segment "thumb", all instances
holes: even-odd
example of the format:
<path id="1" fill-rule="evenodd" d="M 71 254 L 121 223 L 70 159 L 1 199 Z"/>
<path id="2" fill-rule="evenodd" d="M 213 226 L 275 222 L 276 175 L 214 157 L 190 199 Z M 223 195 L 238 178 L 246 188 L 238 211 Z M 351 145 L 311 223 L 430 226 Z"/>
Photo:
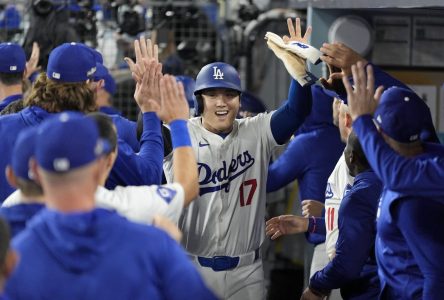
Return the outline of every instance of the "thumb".
<path id="1" fill-rule="evenodd" d="M 319 81 L 324 88 L 327 89 L 331 89 L 331 87 L 328 81 L 323 77 L 322 77 L 318 79 L 320 80 Z"/>
<path id="2" fill-rule="evenodd" d="M 338 80 L 342 79 L 343 75 L 343 73 L 341 72 L 334 72 L 336 73 L 331 73 L 330 76 L 331 79 L 336 80 L 336 79 Z"/>

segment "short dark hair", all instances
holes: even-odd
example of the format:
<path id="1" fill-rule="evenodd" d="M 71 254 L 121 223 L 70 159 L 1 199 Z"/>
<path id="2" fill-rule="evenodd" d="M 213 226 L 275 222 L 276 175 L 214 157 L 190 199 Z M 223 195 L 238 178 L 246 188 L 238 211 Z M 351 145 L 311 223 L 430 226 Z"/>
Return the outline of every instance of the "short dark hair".
<path id="1" fill-rule="evenodd" d="M 2 270 L 3 271 L 5 267 L 6 257 L 9 248 L 10 242 L 10 231 L 8 223 L 1 217 L 0 218 L 0 270 Z"/>
<path id="2" fill-rule="evenodd" d="M 361 165 L 366 167 L 370 167 L 369 163 L 363 150 L 359 140 L 354 130 L 352 130 L 348 138 L 347 143 L 355 154 Z"/>
<path id="3" fill-rule="evenodd" d="M 117 133 L 112 120 L 109 116 L 103 113 L 99 112 L 92 112 L 94 113 L 89 113 L 88 116 L 92 118 L 96 123 L 98 127 L 100 137 L 107 140 L 110 144 L 112 151 L 116 150 L 117 144 Z"/>
<path id="4" fill-rule="evenodd" d="M 6 73 L 0 72 L 0 82 L 7 86 L 15 85 L 18 84 L 22 84 L 23 80 L 23 72 L 15 73 Z"/>
<path id="5" fill-rule="evenodd" d="M 29 197 L 38 197 L 43 195 L 44 194 L 41 185 L 36 182 L 32 180 L 28 180 L 21 178 L 17 177 L 17 187 L 22 193 L 23 194 Z"/>

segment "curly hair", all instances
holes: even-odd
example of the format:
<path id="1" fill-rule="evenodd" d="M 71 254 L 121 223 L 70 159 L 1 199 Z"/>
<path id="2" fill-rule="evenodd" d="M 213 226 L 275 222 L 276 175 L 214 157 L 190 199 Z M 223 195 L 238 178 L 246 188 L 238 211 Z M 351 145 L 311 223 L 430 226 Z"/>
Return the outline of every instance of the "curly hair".
<path id="1" fill-rule="evenodd" d="M 92 112 L 97 110 L 96 103 L 95 94 L 87 82 L 81 83 L 61 83 L 48 78 L 45 73 L 41 73 L 34 84 L 31 91 L 24 102 L 24 106 L 38 106 L 51 113 L 55 113 L 68 110 L 80 111 L 85 113 Z"/>

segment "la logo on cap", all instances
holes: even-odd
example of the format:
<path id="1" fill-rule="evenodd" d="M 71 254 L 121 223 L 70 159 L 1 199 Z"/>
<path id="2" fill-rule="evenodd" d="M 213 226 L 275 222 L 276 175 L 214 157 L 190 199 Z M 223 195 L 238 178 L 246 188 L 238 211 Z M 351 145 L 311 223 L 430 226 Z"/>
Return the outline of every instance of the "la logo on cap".
<path id="1" fill-rule="evenodd" d="M 218 80 L 222 80 L 224 76 L 224 73 L 216 66 L 214 66 L 213 69 L 214 70 L 213 75 L 214 79 Z"/>

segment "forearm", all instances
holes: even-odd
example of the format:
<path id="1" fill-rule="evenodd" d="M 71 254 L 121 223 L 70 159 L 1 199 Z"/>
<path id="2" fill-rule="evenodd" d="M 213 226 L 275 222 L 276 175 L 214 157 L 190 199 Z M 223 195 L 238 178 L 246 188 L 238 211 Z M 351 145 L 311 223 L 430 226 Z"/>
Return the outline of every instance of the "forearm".
<path id="1" fill-rule="evenodd" d="M 417 159 L 404 157 L 396 153 L 383 139 L 377 130 L 370 115 L 365 115 L 356 119 L 352 125 L 358 137 L 368 161 L 376 174 L 388 189 L 400 192 L 408 193 L 412 192 L 418 195 L 426 195 L 433 194 L 444 191 L 444 186 L 441 179 L 444 177 L 444 163 L 440 160 L 427 160 L 421 161 Z"/>
<path id="2" fill-rule="evenodd" d="M 284 144 L 299 127 L 304 121 L 307 116 L 310 112 L 312 103 L 311 96 L 311 86 L 302 87 L 294 80 L 292 80 L 289 90 L 288 101 L 277 110 L 273 115 L 271 119 L 271 128 L 273 136 L 278 144 Z"/>
<path id="3" fill-rule="evenodd" d="M 160 125 L 160 120 L 154 112 L 143 113 L 143 132 L 141 137 L 139 154 L 140 160 L 139 169 L 142 176 L 151 182 L 151 184 L 160 184 L 161 182 L 163 167 L 163 142 Z"/>
<path id="4" fill-rule="evenodd" d="M 191 142 L 187 126 L 187 121 L 183 120 L 176 120 L 170 123 L 171 129 L 171 135 L 173 147 L 173 166 L 174 180 L 184 187 L 185 198 L 184 207 L 188 206 L 193 199 L 198 196 L 199 190 L 198 179 L 197 164 L 193 148 L 191 146 Z"/>

